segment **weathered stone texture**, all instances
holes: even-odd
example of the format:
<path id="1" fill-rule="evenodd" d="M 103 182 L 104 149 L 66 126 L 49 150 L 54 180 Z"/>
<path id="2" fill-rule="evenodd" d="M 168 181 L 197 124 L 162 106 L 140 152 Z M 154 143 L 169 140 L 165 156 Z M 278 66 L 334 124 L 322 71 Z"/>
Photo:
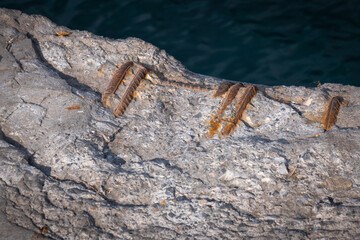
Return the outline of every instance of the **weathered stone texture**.
<path id="1" fill-rule="evenodd" d="M 6 215 L 10 221 L 23 227 L 56 239 L 184 239 L 295 238 L 338 238 L 353 239 L 358 236 L 360 225 L 360 88 L 326 83 L 316 88 L 294 87 L 260 87 L 233 134 L 227 137 L 216 135 L 209 139 L 210 121 L 220 105 L 223 97 L 213 98 L 214 91 L 224 80 L 191 73 L 172 57 L 150 44 L 135 38 L 115 40 L 96 36 L 88 32 L 71 30 L 56 25 L 44 17 L 24 14 L 18 11 L 0 9 L 0 182 L 1 196 L 6 202 Z M 101 94 L 106 88 L 117 65 L 128 61 L 134 61 L 152 69 L 137 89 L 135 97 L 121 117 L 115 118 L 112 112 L 137 68 L 130 70 L 108 109 L 101 105 Z M 341 107 L 336 125 L 329 131 L 324 132 L 321 124 L 330 96 L 342 96 L 349 104 Z M 205 86 L 214 90 L 200 91 L 163 84 L 164 80 Z M 230 119 L 234 112 L 235 102 L 225 111 L 224 119 Z M 56 36 L 61 31 L 72 33 L 68 36 Z"/>

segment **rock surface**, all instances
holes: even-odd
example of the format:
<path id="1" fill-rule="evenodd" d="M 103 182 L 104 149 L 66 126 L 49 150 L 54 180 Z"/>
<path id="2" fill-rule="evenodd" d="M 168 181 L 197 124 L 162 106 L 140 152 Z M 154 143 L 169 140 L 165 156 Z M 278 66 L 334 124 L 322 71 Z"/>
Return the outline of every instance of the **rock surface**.
<path id="1" fill-rule="evenodd" d="M 280 238 L 309 239 L 321 238 L 354 239 L 359 234 L 360 220 L 360 88 L 326 83 L 316 88 L 258 86 L 259 90 L 248 107 L 242 120 L 231 135 L 209 137 L 210 121 L 221 104 L 223 97 L 213 97 L 216 89 L 224 80 L 191 73 L 172 57 L 150 44 L 135 38 L 115 40 L 96 36 L 88 32 L 72 30 L 56 25 L 42 16 L 30 16 L 17 11 L 0 9 L 0 197 L 6 202 L 5 211 L 9 221 L 37 233 L 56 239 L 198 239 Z M 137 69 L 131 70 L 118 90 L 109 109 L 101 105 L 101 94 L 108 84 L 117 65 L 127 61 L 139 62 L 152 70 L 141 83 L 124 114 L 118 118 L 113 115 L 112 110 Z M 341 106 L 336 124 L 331 130 L 324 132 L 321 124 L 330 96 L 341 96 L 348 102 L 347 106 Z M 163 80 L 208 87 L 210 91 L 199 91 L 183 87 L 161 84 Z M 223 117 L 229 119 L 234 110 L 235 103 L 231 104 Z M 55 33 L 68 32 L 67 37 Z"/>

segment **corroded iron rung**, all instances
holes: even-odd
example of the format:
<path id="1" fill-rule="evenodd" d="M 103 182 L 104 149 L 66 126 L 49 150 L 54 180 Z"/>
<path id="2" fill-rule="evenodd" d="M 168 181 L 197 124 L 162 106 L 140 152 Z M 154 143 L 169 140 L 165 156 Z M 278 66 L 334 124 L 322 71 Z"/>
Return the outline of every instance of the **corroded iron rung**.
<path id="1" fill-rule="evenodd" d="M 220 107 L 210 122 L 210 129 L 209 136 L 210 138 L 214 136 L 218 131 L 221 125 L 222 119 L 222 117 L 225 111 L 235 98 L 240 88 L 244 86 L 242 83 L 235 83 L 237 84 L 232 84 L 220 85 L 220 86 L 217 92 L 219 94 L 215 94 L 215 96 L 220 96 L 224 94 L 226 91 L 226 95 L 223 100 L 220 106 Z"/>
<path id="2" fill-rule="evenodd" d="M 121 67 L 116 70 L 111 80 L 106 89 L 102 95 L 102 99 L 101 101 L 103 105 L 103 106 L 107 107 L 110 105 L 109 104 L 108 100 L 111 95 L 114 94 L 123 80 L 125 76 L 129 69 L 133 66 L 133 62 L 125 62 Z"/>
<path id="3" fill-rule="evenodd" d="M 121 99 L 119 103 L 114 111 L 114 115 L 117 117 L 121 116 L 125 111 L 127 107 L 133 98 L 137 87 L 138 87 L 142 79 L 146 76 L 147 70 L 145 67 L 140 68 L 134 77 L 131 81 Z"/>
<path id="4" fill-rule="evenodd" d="M 225 127 L 222 132 L 222 135 L 228 135 L 233 132 L 238 122 L 241 118 L 245 110 L 247 105 L 249 104 L 251 100 L 255 95 L 257 91 L 255 87 L 252 85 L 248 85 L 245 90 L 245 91 L 239 100 L 236 106 L 235 112 L 235 116 L 233 120 L 234 121 L 230 123 L 226 126 Z"/>

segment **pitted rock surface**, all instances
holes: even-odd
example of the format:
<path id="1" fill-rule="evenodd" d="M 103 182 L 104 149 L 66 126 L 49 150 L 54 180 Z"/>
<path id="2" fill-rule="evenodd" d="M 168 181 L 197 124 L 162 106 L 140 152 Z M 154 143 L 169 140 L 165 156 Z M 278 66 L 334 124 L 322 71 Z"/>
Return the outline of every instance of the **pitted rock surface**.
<path id="1" fill-rule="evenodd" d="M 295 239 L 334 238 L 353 239 L 357 237 L 360 221 L 360 88 L 335 84 L 325 84 L 315 88 L 277 86 L 273 87 L 261 86 L 246 110 L 242 120 L 231 135 L 226 137 L 219 135 L 209 138 L 210 121 L 220 105 L 223 98 L 213 98 L 215 90 L 224 80 L 189 72 L 184 66 L 164 51 L 139 39 L 133 38 L 115 40 L 96 36 L 88 32 L 72 30 L 56 25 L 45 17 L 25 14 L 18 11 L 0 9 L 0 194 L 6 205 L 4 211 L 9 221 L 25 228 L 55 239 L 188 239 L 291 238 Z M 101 96 L 118 65 L 128 61 L 140 63 L 152 70 L 141 83 L 124 114 L 118 118 L 113 115 L 112 109 L 101 106 Z M 342 96 L 349 104 L 341 107 L 336 124 L 331 130 L 323 132 L 322 121 L 329 99 L 333 96 Z M 211 87 L 211 91 L 200 91 L 163 84 L 161 80 Z M 116 103 L 135 72 L 131 70 L 113 98 Z M 235 103 L 225 113 L 224 118 L 231 118 Z M 58 36 L 55 32 L 69 32 L 70 36 Z"/>

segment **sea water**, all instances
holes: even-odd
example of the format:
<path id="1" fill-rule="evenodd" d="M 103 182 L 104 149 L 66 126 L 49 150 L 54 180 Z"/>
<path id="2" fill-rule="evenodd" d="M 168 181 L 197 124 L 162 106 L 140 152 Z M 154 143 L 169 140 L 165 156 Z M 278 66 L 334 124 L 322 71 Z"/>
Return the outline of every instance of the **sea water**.
<path id="1" fill-rule="evenodd" d="M 46 16 L 59 25 L 64 25 L 72 29 L 86 30 L 105 37 L 116 38 L 138 37 L 166 51 L 180 61 L 189 69 L 194 72 L 231 80 L 269 85 L 292 85 L 315 86 L 319 83 L 339 83 L 360 86 L 360 0 L 231 0 L 194 0 L 190 1 L 180 0 L 87 0 L 0 0 L 0 7 L 17 9 L 30 14 L 40 14 Z"/>

